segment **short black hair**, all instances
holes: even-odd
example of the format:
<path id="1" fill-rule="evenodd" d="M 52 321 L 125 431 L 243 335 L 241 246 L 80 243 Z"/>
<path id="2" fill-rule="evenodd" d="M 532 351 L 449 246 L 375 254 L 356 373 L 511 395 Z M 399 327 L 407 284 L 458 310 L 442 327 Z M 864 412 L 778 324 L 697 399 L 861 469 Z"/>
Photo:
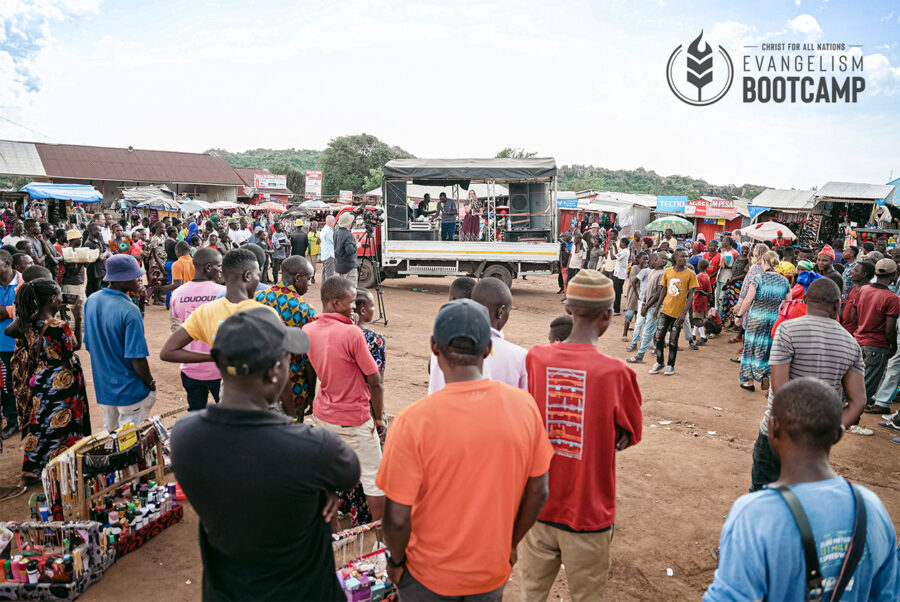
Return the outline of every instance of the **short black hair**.
<path id="1" fill-rule="evenodd" d="M 846 256 L 847 254 L 851 254 L 854 258 L 858 255 L 858 247 L 848 246 L 843 251 L 843 255 Z"/>
<path id="2" fill-rule="evenodd" d="M 228 251 L 223 258 L 223 266 L 222 268 L 224 273 L 242 273 L 249 269 L 249 263 L 257 264 L 256 256 L 250 251 L 245 248 L 239 248 Z"/>
<path id="3" fill-rule="evenodd" d="M 181 241 L 176 244 L 175 249 L 176 254 L 180 254 L 182 255 L 190 253 L 190 246 L 186 241 Z"/>
<path id="4" fill-rule="evenodd" d="M 19 265 L 22 260 L 26 257 L 30 257 L 31 256 L 27 253 L 16 253 L 12 258 L 12 265 L 14 266 Z"/>
<path id="5" fill-rule="evenodd" d="M 502 281 L 496 278 L 489 277 L 481 280 L 474 286 L 472 293 L 472 300 L 477 302 L 491 310 L 497 309 L 502 305 L 506 305 L 511 309 L 512 301 L 512 295 L 508 286 Z"/>
<path id="6" fill-rule="evenodd" d="M 29 282 L 40 279 L 53 279 L 52 273 L 46 267 L 39 265 L 32 265 L 25 269 L 22 273 L 23 282 Z"/>
<path id="7" fill-rule="evenodd" d="M 841 291 L 839 286 L 829 278 L 818 278 L 810 284 L 806 293 L 805 298 L 807 302 L 818 303 L 826 305 L 831 305 L 840 300 L 841 296 Z"/>
<path id="8" fill-rule="evenodd" d="M 794 248 L 789 246 L 785 247 L 778 247 L 778 250 L 782 253 L 785 258 L 790 257 L 792 258 L 794 254 Z"/>
<path id="9" fill-rule="evenodd" d="M 178 230 L 173 226 L 169 226 L 166 230 L 166 234 L 170 236 L 174 234 L 177 234 Z"/>
<path id="10" fill-rule="evenodd" d="M 869 241 L 868 241 L 863 244 L 863 249 L 868 253 L 875 250 L 875 244 Z"/>
<path id="11" fill-rule="evenodd" d="M 204 266 L 215 259 L 220 253 L 215 247 L 207 247 L 205 248 L 198 249 L 193 258 L 193 263 L 196 269 Z"/>
<path id="12" fill-rule="evenodd" d="M 0 249 L 0 262 L 12 263 L 12 254 L 5 248 Z"/>
<path id="13" fill-rule="evenodd" d="M 571 334 L 573 326 L 573 320 L 572 316 L 566 315 L 559 316 L 550 322 L 550 330 L 556 340 L 565 341 Z"/>
<path id="14" fill-rule="evenodd" d="M 473 290 L 476 284 L 476 280 L 470 277 L 463 276 L 455 279 L 451 284 L 449 288 L 450 292 L 456 291 L 458 293 L 457 298 L 467 298 L 471 299 Z"/>
<path id="15" fill-rule="evenodd" d="M 867 261 L 859 262 L 859 263 L 866 276 L 867 281 L 874 277 L 875 273 L 875 264 Z"/>
<path id="16" fill-rule="evenodd" d="M 328 277 L 322 284 L 320 293 L 323 305 L 334 300 L 351 294 L 355 295 L 355 286 L 351 281 L 341 276 L 336 275 Z"/>
<path id="17" fill-rule="evenodd" d="M 771 414 L 791 440 L 819 450 L 828 451 L 836 441 L 841 430 L 842 402 L 835 389 L 822 380 L 810 376 L 789 381 L 775 393 L 772 403 Z"/>
<path id="18" fill-rule="evenodd" d="M 705 271 L 707 267 L 708 268 L 709 264 L 708 260 L 704 259 L 700 259 L 697 265 L 698 269 L 698 273 L 700 271 Z"/>
<path id="19" fill-rule="evenodd" d="M 371 292 L 367 288 L 358 287 L 356 290 L 356 296 L 355 305 L 363 304 L 370 299 L 375 299 Z"/>

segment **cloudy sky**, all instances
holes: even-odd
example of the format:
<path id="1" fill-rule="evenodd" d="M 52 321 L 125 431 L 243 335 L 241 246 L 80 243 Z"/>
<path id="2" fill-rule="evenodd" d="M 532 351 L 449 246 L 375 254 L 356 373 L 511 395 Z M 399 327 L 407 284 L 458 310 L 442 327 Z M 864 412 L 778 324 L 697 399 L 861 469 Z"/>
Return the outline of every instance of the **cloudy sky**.
<path id="1" fill-rule="evenodd" d="M 605 0 L 548 4 L 542 1 L 396 2 L 386 0 L 274 1 L 0 0 L 0 138 L 189 151 L 218 147 L 236 151 L 252 148 L 323 148 L 332 137 L 366 131 L 422 157 L 489 156 L 504 146 L 522 147 L 555 157 L 560 164 L 580 163 L 702 177 L 714 183 L 752 183 L 801 188 L 836 180 L 882 183 L 900 174 L 900 0 L 760 0 L 756 2 Z M 856 105 L 742 104 L 739 80 L 721 103 L 695 108 L 677 100 L 666 85 L 666 61 L 677 44 L 687 44 L 703 29 L 712 43 L 725 45 L 738 65 L 746 46 L 769 42 L 835 42 L 862 46 L 867 88 Z"/>

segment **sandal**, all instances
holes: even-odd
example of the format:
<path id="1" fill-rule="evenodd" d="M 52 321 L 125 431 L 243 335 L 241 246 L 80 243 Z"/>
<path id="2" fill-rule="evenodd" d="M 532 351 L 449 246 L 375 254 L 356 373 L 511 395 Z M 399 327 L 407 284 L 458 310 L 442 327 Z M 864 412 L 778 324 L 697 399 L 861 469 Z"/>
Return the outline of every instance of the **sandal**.
<path id="1" fill-rule="evenodd" d="M 0 489 L 0 501 L 2 501 L 15 498 L 23 494 L 27 491 L 27 487 L 25 486 L 20 487 L 17 486 L 4 489 Z"/>
<path id="2" fill-rule="evenodd" d="M 739 386 L 743 389 L 750 392 L 755 392 L 755 387 L 753 384 L 739 383 Z"/>
<path id="3" fill-rule="evenodd" d="M 740 336 L 735 336 L 728 340 L 728 343 L 732 344 L 737 343 L 739 343 L 741 340 Z"/>
<path id="4" fill-rule="evenodd" d="M 770 380 L 768 376 L 765 376 L 760 382 L 762 391 L 768 391 L 770 384 Z"/>

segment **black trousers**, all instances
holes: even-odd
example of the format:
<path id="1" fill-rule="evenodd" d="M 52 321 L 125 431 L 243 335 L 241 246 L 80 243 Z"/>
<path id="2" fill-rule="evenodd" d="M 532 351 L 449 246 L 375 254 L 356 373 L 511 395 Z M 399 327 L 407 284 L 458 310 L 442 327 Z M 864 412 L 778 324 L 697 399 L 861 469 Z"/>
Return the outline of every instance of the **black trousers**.
<path id="1" fill-rule="evenodd" d="M 209 380 L 199 380 L 190 377 L 181 372 L 181 378 L 183 386 L 187 394 L 187 398 L 189 411 L 201 410 L 206 408 L 208 401 L 208 395 L 212 394 L 214 400 L 218 404 L 221 385 L 221 379 Z"/>
<path id="2" fill-rule="evenodd" d="M 657 363 L 664 364 L 665 354 L 664 355 L 666 337 L 667 333 L 669 338 L 669 352 L 668 365 L 674 368 L 678 350 L 678 344 L 681 327 L 676 325 L 677 319 L 664 313 L 660 313 L 656 338 Z"/>
<path id="3" fill-rule="evenodd" d="M 614 303 L 613 307 L 614 313 L 620 313 L 622 293 L 623 291 L 624 279 L 619 278 L 612 276 L 614 286 L 615 296 Z"/>
<path id="4" fill-rule="evenodd" d="M 763 488 L 770 483 L 777 481 L 780 476 L 780 460 L 775 456 L 770 447 L 767 435 L 760 432 L 754 446 L 752 454 L 753 462 L 751 473 L 751 485 L 750 492 L 754 492 Z"/>

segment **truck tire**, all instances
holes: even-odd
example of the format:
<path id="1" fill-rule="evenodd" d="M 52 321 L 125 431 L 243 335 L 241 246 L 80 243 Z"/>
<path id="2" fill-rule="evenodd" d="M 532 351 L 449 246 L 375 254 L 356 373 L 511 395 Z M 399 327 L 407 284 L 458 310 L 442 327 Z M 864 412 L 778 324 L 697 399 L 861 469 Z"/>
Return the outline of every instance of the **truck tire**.
<path id="1" fill-rule="evenodd" d="M 512 273 L 506 266 L 499 264 L 492 264 L 485 268 L 481 275 L 481 279 L 492 278 L 498 279 L 508 286 L 510 288 L 513 278 Z"/>
<path id="2" fill-rule="evenodd" d="M 363 258 L 360 262 L 358 274 L 358 286 L 361 288 L 373 288 L 376 284 L 376 277 L 374 264 L 367 258 Z"/>

